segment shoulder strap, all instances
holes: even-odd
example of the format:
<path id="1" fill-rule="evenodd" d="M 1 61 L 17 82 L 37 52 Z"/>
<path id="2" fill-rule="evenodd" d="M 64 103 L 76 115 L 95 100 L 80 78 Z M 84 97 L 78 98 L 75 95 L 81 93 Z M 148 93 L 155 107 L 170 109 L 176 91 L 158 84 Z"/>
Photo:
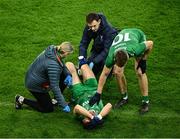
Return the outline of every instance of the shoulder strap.
<path id="1" fill-rule="evenodd" d="M 63 65 L 63 64 L 60 58 L 57 53 L 57 50 L 55 48 L 55 54 L 58 62 L 62 67 Z"/>

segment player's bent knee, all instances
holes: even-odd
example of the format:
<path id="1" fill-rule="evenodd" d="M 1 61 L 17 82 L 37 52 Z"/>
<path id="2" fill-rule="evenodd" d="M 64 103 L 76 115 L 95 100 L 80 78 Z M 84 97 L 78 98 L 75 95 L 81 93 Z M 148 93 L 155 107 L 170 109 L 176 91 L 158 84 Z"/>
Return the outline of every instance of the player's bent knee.
<path id="1" fill-rule="evenodd" d="M 71 62 L 66 62 L 66 64 L 64 64 L 68 67 L 71 67 L 75 65 Z"/>
<path id="2" fill-rule="evenodd" d="M 139 70 L 136 70 L 136 75 L 141 78 L 142 77 L 145 72 L 146 74 L 146 72 L 145 70 L 143 74 L 140 68 Z"/>
<path id="3" fill-rule="evenodd" d="M 136 74 L 138 77 L 142 76 L 142 72 L 140 68 L 135 70 Z"/>
<path id="4" fill-rule="evenodd" d="M 71 62 L 66 62 L 66 66 L 70 72 L 76 71 L 75 68 L 74 64 Z"/>

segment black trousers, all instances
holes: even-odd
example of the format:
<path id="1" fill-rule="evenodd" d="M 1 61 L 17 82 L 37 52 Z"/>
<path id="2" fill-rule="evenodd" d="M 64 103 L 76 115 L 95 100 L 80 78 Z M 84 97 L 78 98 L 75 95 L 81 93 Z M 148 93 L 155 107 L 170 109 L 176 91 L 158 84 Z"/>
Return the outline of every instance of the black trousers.
<path id="1" fill-rule="evenodd" d="M 30 92 L 36 99 L 37 100 L 33 100 L 25 98 L 23 103 L 27 105 L 40 112 L 47 113 L 52 112 L 54 110 L 53 107 L 53 106 L 50 95 L 48 94 L 50 93 L 44 93 L 34 92 L 30 91 Z M 64 81 L 66 77 L 64 74 L 61 74 L 60 78 L 59 87 L 60 87 L 62 94 L 63 92 L 66 87 L 66 84 L 65 86 Z"/>
<path id="2" fill-rule="evenodd" d="M 61 74 L 60 77 L 59 86 L 62 93 L 63 93 L 63 92 L 67 86 L 64 84 L 64 81 L 66 77 L 64 74 Z"/>
<path id="3" fill-rule="evenodd" d="M 30 91 L 32 95 L 36 98 L 36 101 L 34 100 L 29 99 L 25 98 L 23 103 L 40 112 L 46 113 L 53 112 L 54 109 L 53 106 L 50 95 L 48 94 L 50 93 L 46 93 L 32 92 Z"/>
<path id="4" fill-rule="evenodd" d="M 101 72 L 103 68 L 105 63 L 105 59 L 101 59 L 103 60 L 99 61 L 99 63 L 94 63 L 93 69 L 92 70 L 95 76 L 97 76 L 100 72 L 101 74 Z M 91 53 L 90 57 L 88 59 L 87 58 L 88 64 L 94 60 L 92 59 L 95 59 L 99 54 L 100 53 L 95 50 L 92 50 Z"/>
<path id="5" fill-rule="evenodd" d="M 91 53 L 88 59 L 86 60 L 88 60 L 88 64 L 94 60 L 92 59 L 94 59 L 104 50 L 104 46 L 103 41 L 100 35 L 98 35 L 94 40 L 94 42 L 92 46 Z M 104 66 L 105 60 L 105 58 L 103 59 L 97 63 L 94 63 L 93 72 L 95 75 L 96 76 L 101 72 Z"/>
<path id="6" fill-rule="evenodd" d="M 92 70 L 94 74 L 96 77 L 96 78 L 100 76 L 97 75 L 100 75 L 103 69 L 105 63 L 105 59 L 104 59 L 98 63 L 94 64 L 94 66 Z M 93 59 L 98 55 L 96 52 L 95 52 L 91 52 L 91 55 L 88 59 L 88 65 L 92 60 Z M 111 77 L 112 76 L 113 68 L 112 69 L 108 77 Z"/>

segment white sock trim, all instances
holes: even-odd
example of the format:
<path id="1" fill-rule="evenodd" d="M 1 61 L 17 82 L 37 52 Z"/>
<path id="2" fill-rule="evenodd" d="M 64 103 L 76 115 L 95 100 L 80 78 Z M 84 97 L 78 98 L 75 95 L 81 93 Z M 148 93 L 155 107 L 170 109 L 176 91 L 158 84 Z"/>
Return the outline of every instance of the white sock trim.
<path id="1" fill-rule="evenodd" d="M 22 96 L 21 95 L 18 99 L 18 101 L 22 104 L 24 100 L 24 97 Z"/>
<path id="2" fill-rule="evenodd" d="M 128 98 L 127 94 L 124 98 L 123 96 L 123 99 L 127 100 Z"/>
<path id="3" fill-rule="evenodd" d="M 93 119 L 95 117 L 93 116 L 90 118 Z"/>
<path id="4" fill-rule="evenodd" d="M 149 103 L 149 100 L 147 101 L 142 100 L 142 102 Z"/>
<path id="5" fill-rule="evenodd" d="M 103 117 L 99 114 L 97 117 L 101 120 L 102 118 Z"/>

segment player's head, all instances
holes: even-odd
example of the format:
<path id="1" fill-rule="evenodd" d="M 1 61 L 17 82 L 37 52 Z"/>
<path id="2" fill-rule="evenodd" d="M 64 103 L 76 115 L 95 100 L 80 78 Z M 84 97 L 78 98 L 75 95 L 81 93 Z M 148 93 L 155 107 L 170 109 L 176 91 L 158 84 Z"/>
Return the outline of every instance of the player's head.
<path id="1" fill-rule="evenodd" d="M 85 129 L 93 129 L 94 127 L 91 122 L 91 119 L 86 117 L 82 120 L 82 124 Z"/>
<path id="2" fill-rule="evenodd" d="M 90 123 L 90 118 L 86 117 L 82 120 L 82 124 L 84 125 L 88 125 L 86 124 Z"/>
<path id="3" fill-rule="evenodd" d="M 65 42 L 61 43 L 58 47 L 57 45 L 57 49 L 61 56 L 63 58 L 72 53 L 73 53 L 73 47 L 71 43 L 69 42 Z"/>
<path id="4" fill-rule="evenodd" d="M 87 117 L 85 117 L 82 121 L 82 123 L 84 127 L 88 126 L 89 122 L 90 124 L 91 119 Z M 92 116 L 96 116 L 97 115 L 94 110 L 89 110 L 89 111 Z"/>
<path id="5" fill-rule="evenodd" d="M 118 53 L 115 54 L 115 63 L 118 67 L 122 67 L 126 65 L 124 64 L 126 64 L 128 59 L 129 59 L 128 53 L 124 50 L 120 50 L 116 52 Z"/>
<path id="6" fill-rule="evenodd" d="M 100 16 L 96 13 L 89 13 L 86 17 L 86 21 L 89 28 L 90 29 L 94 32 L 97 32 L 100 26 L 101 20 Z"/>

